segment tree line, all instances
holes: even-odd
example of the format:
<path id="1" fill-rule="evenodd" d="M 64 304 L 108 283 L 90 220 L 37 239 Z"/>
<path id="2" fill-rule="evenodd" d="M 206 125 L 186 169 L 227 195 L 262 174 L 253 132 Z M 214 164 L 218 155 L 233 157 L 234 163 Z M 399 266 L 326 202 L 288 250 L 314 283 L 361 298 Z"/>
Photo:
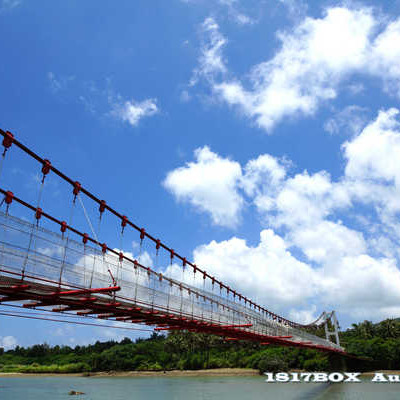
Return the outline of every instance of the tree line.
<path id="1" fill-rule="evenodd" d="M 263 371 L 285 371 L 291 369 L 299 369 L 311 371 L 328 370 L 332 367 L 329 356 L 318 351 L 268 345 L 264 346 L 257 343 L 240 341 L 228 342 L 218 336 L 184 331 L 170 332 L 167 336 L 155 333 L 149 338 L 132 340 L 128 338 L 118 342 L 114 341 L 100 342 L 84 346 L 50 346 L 46 344 L 40 344 L 25 348 L 18 346 L 14 349 L 6 351 L 0 347 L 0 372 L 27 372 L 38 373 L 42 372 L 61 373 L 79 372 L 86 373 L 102 371 L 142 371 L 147 370 L 159 371 L 176 369 L 185 370 L 192 370 L 214 368 L 251 368 Z M 376 324 L 366 321 L 355 325 L 340 334 L 341 343 L 348 352 L 374 362 L 372 366 L 387 369 L 400 369 L 400 320 L 389 319 Z M 323 337 L 323 329 L 312 332 Z"/>

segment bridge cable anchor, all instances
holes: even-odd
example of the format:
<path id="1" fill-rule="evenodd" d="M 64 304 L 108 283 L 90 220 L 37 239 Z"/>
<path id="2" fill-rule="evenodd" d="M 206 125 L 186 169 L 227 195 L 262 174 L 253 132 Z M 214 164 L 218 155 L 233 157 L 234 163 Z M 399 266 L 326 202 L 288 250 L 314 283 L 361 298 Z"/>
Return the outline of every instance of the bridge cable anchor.
<path id="1" fill-rule="evenodd" d="M 6 153 L 8 150 L 12 145 L 14 141 L 14 136 L 11 132 L 7 131 L 6 130 L 2 144 L 4 146 L 4 150 L 2 154 L 3 157 L 5 157 Z"/>
<path id="2" fill-rule="evenodd" d="M 42 179 L 41 183 L 43 184 L 45 180 L 45 178 L 50 171 L 51 169 L 51 163 L 48 159 L 44 159 L 46 160 L 43 160 L 43 165 L 41 170 L 42 174 Z"/>

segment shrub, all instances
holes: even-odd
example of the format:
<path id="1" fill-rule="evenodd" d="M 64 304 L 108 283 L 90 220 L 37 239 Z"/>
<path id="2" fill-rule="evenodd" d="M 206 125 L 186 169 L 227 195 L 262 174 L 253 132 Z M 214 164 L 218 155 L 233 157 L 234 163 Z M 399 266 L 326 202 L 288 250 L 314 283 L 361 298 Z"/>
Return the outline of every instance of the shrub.
<path id="1" fill-rule="evenodd" d="M 281 358 L 265 355 L 259 360 L 258 364 L 258 368 L 261 374 L 265 372 L 280 372 L 287 371 L 288 369 L 288 365 L 286 361 Z"/>
<path id="2" fill-rule="evenodd" d="M 325 371 L 328 369 L 329 365 L 328 360 L 325 358 L 319 358 L 315 358 L 309 359 L 304 362 L 304 368 L 308 371 Z"/>

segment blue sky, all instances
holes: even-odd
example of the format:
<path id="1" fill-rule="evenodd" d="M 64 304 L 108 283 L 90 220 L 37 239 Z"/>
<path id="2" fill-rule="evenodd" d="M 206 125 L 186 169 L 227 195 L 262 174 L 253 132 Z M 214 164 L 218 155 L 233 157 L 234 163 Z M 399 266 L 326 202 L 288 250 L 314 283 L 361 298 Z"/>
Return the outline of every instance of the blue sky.
<path id="1" fill-rule="evenodd" d="M 332 2 L 213 0 L 132 1 L 53 1 L 1 0 L 0 5 L 0 50 L 1 126 L 100 197 L 201 266 L 269 308 L 301 322 L 312 319 L 325 309 L 335 309 L 343 326 L 365 319 L 377 320 L 400 315 L 399 222 L 400 171 L 397 166 L 400 147 L 399 107 L 400 87 L 400 2 Z M 99 328 L 67 327 L 46 322 L 0 318 L 0 342 L 6 347 L 42 342 L 76 344 L 137 333 Z M 37 197 L 39 167 L 13 148 L 6 160 L 0 184 L 33 203 Z M 67 220 L 70 210 L 70 189 L 54 177 L 48 177 L 42 207 Z M 103 239 L 113 247 L 119 247 L 118 222 L 107 217 L 102 228 Z M 124 250 L 136 253 L 138 238 L 133 232 L 124 241 Z M 164 272 L 177 275 L 178 266 L 169 266 Z M 75 223 L 84 227 L 85 221 L 80 213 Z M 27 217 L 22 209 L 14 209 L 15 215 Z"/>

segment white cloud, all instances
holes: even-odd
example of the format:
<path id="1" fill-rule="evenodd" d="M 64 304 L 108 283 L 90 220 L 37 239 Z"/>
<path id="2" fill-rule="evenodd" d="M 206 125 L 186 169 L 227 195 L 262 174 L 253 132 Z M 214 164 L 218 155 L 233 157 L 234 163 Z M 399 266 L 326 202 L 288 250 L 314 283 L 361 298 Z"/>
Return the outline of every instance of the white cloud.
<path id="1" fill-rule="evenodd" d="M 346 171 L 347 176 L 354 179 L 371 179 L 378 180 L 383 179 L 388 182 L 393 181 L 400 187 L 400 170 L 397 166 L 397 161 L 400 150 L 400 135 L 399 131 L 400 125 L 396 118 L 399 114 L 399 110 L 393 108 L 386 111 L 381 111 L 375 121 L 364 129 L 361 134 L 350 142 L 346 142 L 343 146 L 345 156 L 347 160 Z"/>
<path id="2" fill-rule="evenodd" d="M 386 85 L 385 89 L 390 92 L 393 92 L 399 96 L 400 86 L 400 19 L 398 19 L 388 24 L 386 28 L 376 39 L 371 48 L 370 57 L 367 59 L 371 72 L 384 78 Z"/>
<path id="3" fill-rule="evenodd" d="M 0 347 L 4 348 L 5 350 L 9 350 L 14 348 L 18 343 L 17 339 L 13 336 L 3 336 L 5 337 L 0 337 Z"/>
<path id="4" fill-rule="evenodd" d="M 56 256 L 61 257 L 63 256 L 65 250 L 64 247 L 60 246 L 55 246 L 53 247 L 41 247 L 37 249 L 38 253 L 42 254 L 48 257 L 52 257 Z"/>
<path id="5" fill-rule="evenodd" d="M 343 145 L 344 174 L 335 181 L 325 170 L 311 174 L 306 171 L 290 175 L 290 162 L 264 154 L 242 166 L 231 160 L 224 159 L 207 149 L 205 158 L 214 163 L 225 161 L 235 173 L 218 175 L 218 168 L 209 168 L 214 171 L 212 179 L 203 179 L 210 175 L 198 154 L 198 160 L 172 172 L 180 171 L 184 177 L 176 187 L 185 187 L 189 181 L 188 190 L 181 195 L 187 200 L 213 215 L 215 211 L 211 206 L 204 207 L 216 187 L 229 188 L 226 193 L 220 190 L 217 204 L 232 204 L 228 196 L 240 199 L 241 208 L 246 204 L 253 204 L 271 229 L 262 230 L 259 244 L 251 247 L 239 237 L 200 246 L 194 251 L 195 262 L 210 273 L 222 278 L 233 287 L 274 309 L 288 308 L 290 314 L 311 318 L 315 313 L 304 306 L 305 302 L 317 304 L 326 308 L 333 308 L 354 318 L 383 318 L 398 315 L 400 295 L 400 255 L 398 248 L 400 241 L 400 225 L 397 221 L 400 210 L 400 173 L 396 167 L 400 150 L 400 127 L 397 108 L 383 111 L 357 135 Z M 198 181 L 202 189 L 197 191 Z M 214 216 L 214 223 L 220 223 Z"/>
<path id="6" fill-rule="evenodd" d="M 364 91 L 365 89 L 364 85 L 363 84 L 358 82 L 353 82 L 355 83 L 351 83 L 346 86 L 346 91 L 347 89 L 350 93 L 351 94 L 355 95 L 360 93 Z"/>
<path id="7" fill-rule="evenodd" d="M 243 14 L 239 12 L 235 12 L 233 15 L 236 22 L 240 25 L 250 25 L 255 23 L 255 21 L 247 15 Z"/>
<path id="8" fill-rule="evenodd" d="M 192 86 L 196 84 L 201 77 L 202 77 L 208 80 L 226 72 L 227 70 L 222 54 L 222 50 L 227 42 L 226 38 L 220 33 L 219 26 L 213 17 L 206 18 L 201 27 L 202 41 L 201 53 L 199 59 L 199 66 L 195 69 L 189 85 Z"/>
<path id="9" fill-rule="evenodd" d="M 331 134 L 339 134 L 343 133 L 358 134 L 366 123 L 366 119 L 365 112 L 368 111 L 364 108 L 356 105 L 352 105 L 346 107 L 342 110 L 338 112 L 332 117 L 327 120 L 324 125 L 324 129 Z M 353 90 L 359 90 L 354 88 Z"/>
<path id="10" fill-rule="evenodd" d="M 281 309 L 288 305 L 301 304 L 315 292 L 313 272 L 311 267 L 292 256 L 288 250 L 287 243 L 272 230 L 268 229 L 260 232 L 260 243 L 254 247 L 247 245 L 246 241 L 236 237 L 220 242 L 213 241 L 208 244 L 197 247 L 194 252 L 194 260 L 197 265 L 207 267 L 207 271 L 219 277 L 223 277 L 224 281 L 233 288 L 238 289 L 252 298 L 275 309 Z"/>
<path id="11" fill-rule="evenodd" d="M 231 19 L 239 25 L 241 25 L 241 26 L 254 24 L 255 22 L 252 18 L 245 14 L 239 11 L 237 7 L 239 2 L 236 0 L 219 0 L 220 4 L 227 7 L 228 13 Z"/>
<path id="12" fill-rule="evenodd" d="M 57 77 L 55 73 L 51 72 L 48 72 L 47 77 L 49 82 L 50 88 L 53 93 L 58 93 L 58 92 L 66 90 L 71 82 L 75 80 L 75 76 L 61 76 Z"/>
<path id="13" fill-rule="evenodd" d="M 367 227 L 373 237 L 370 241 L 370 246 L 385 255 L 389 254 L 398 257 L 398 246 L 400 242 L 400 225 L 398 221 L 400 210 L 400 205 L 398 200 L 400 196 L 400 173 L 396 167 L 400 148 L 400 125 L 398 120 L 399 110 L 393 108 L 388 110 L 379 112 L 377 119 L 371 123 L 356 137 L 351 141 L 346 142 L 343 146 L 344 155 L 346 159 L 345 173 L 348 190 L 356 201 L 370 207 L 372 216 L 380 224 L 368 222 Z"/>
<path id="14" fill-rule="evenodd" d="M 323 221 L 315 223 L 308 227 L 302 227 L 299 229 L 292 228 L 292 233 L 289 235 L 293 244 L 300 248 L 305 254 L 310 261 L 314 261 L 320 263 L 328 262 L 333 259 L 339 259 L 346 256 L 362 254 L 366 253 L 366 245 L 362 233 L 350 229 L 340 223 L 335 223 L 331 221 L 323 220 Z"/>
<path id="15" fill-rule="evenodd" d="M 90 97 L 86 97 L 82 95 L 81 94 L 78 98 L 81 103 L 88 112 L 95 115 L 96 109 L 95 105 L 93 101 Z"/>
<path id="16" fill-rule="evenodd" d="M 251 79 L 227 78 L 230 74 L 223 62 L 222 47 L 226 42 L 225 37 L 219 46 L 215 46 L 214 63 L 200 63 L 199 71 L 203 70 L 205 65 L 209 65 L 206 76 L 216 98 L 232 106 L 268 132 L 285 117 L 311 116 L 324 104 L 337 97 L 341 91 L 346 90 L 351 93 L 359 92 L 361 85 L 345 84 L 347 79 L 356 74 L 375 77 L 382 79 L 384 90 L 400 96 L 400 20 L 389 22 L 387 17 L 379 17 L 373 8 L 361 7 L 357 8 L 333 7 L 325 10 L 325 14 L 320 18 L 304 17 L 293 29 L 278 32 L 277 36 L 281 43 L 281 47 L 270 60 L 255 65 L 247 76 Z M 331 122 L 326 129 L 333 131 L 337 129 Z M 212 25 L 217 32 L 218 24 L 213 20 Z M 218 75 L 213 72 L 225 72 Z"/>
<path id="17" fill-rule="evenodd" d="M 227 227 L 234 227 L 239 223 L 241 210 L 245 204 L 244 194 L 257 199 L 265 205 L 268 195 L 264 189 L 276 187 L 284 178 L 286 173 L 286 167 L 290 162 L 281 159 L 282 164 L 275 158 L 267 154 L 261 155 L 256 159 L 250 160 L 242 170 L 240 164 L 227 158 L 223 158 L 210 150 L 208 146 L 194 150 L 196 162 L 189 162 L 186 166 L 178 168 L 168 173 L 163 185 L 175 196 L 177 200 L 191 203 L 198 210 L 209 213 L 214 224 Z"/>
<path id="18" fill-rule="evenodd" d="M 237 0 L 181 0 L 185 3 L 188 3 L 202 5 L 207 5 L 207 2 L 212 8 L 213 14 L 217 14 L 219 16 L 228 17 L 232 21 L 240 26 L 251 25 L 255 23 L 255 20 L 248 15 L 240 11 L 239 10 L 240 6 L 240 2 Z M 249 5 L 243 2 L 243 6 L 244 4 Z M 254 5 L 253 10 L 254 12 Z"/>
<path id="19" fill-rule="evenodd" d="M 289 13 L 289 16 L 293 18 L 293 19 L 297 19 L 304 16 L 305 15 L 308 8 L 307 4 L 300 0 L 279 0 L 280 3 L 284 5 L 287 9 Z"/>
<path id="20" fill-rule="evenodd" d="M 62 336 L 66 337 L 65 336 L 71 339 L 73 339 L 73 335 L 75 334 L 75 328 L 71 325 L 66 324 L 62 324 L 63 326 L 58 327 L 52 330 L 51 333 L 54 336 L 62 337 Z"/>
<path id="21" fill-rule="evenodd" d="M 132 283 L 138 279 L 142 282 L 143 277 L 136 274 L 133 263 L 127 261 L 123 261 L 122 268 L 117 255 L 109 252 L 104 256 L 96 253 L 88 252 L 76 261 L 74 268 L 74 276 L 79 275 L 84 286 L 88 286 L 91 279 L 100 287 L 104 287 L 112 283 L 112 279 L 109 270 L 118 283 L 122 288 L 121 295 L 125 290 L 129 291 Z M 132 260 L 136 260 L 145 267 L 153 268 L 154 264 L 153 260 L 149 253 L 145 250 L 141 251 L 138 248 L 136 253 L 132 253 L 128 251 L 123 251 L 124 256 Z M 121 251 L 117 248 L 112 249 L 118 253 Z M 68 280 L 68 274 L 65 275 L 64 281 Z"/>
<path id="22" fill-rule="evenodd" d="M 290 320 L 295 321 L 300 321 L 304 324 L 309 324 L 315 321 L 319 317 L 317 308 L 315 305 L 311 305 L 311 307 L 302 309 L 294 309 L 290 310 L 288 316 Z"/>
<path id="23" fill-rule="evenodd" d="M 260 195 L 260 188 L 274 188 L 282 182 L 286 175 L 285 161 L 281 164 L 277 159 L 270 155 L 264 154 L 255 159 L 248 162 L 244 169 L 244 175 L 242 181 L 242 185 L 247 195 L 251 196 Z"/>
<path id="24" fill-rule="evenodd" d="M 398 306 L 400 299 L 400 272 L 393 259 L 381 258 L 373 258 L 365 254 L 361 254 L 357 256 L 340 258 L 336 262 L 332 259 L 330 264 L 325 269 L 325 275 L 319 277 L 319 287 L 321 300 L 326 304 L 332 304 L 342 311 L 354 317 L 371 318 L 394 317 L 400 313 L 400 307 Z M 396 313 L 390 315 L 386 314 L 389 308 Z"/>
<path id="25" fill-rule="evenodd" d="M 129 100 L 122 103 L 115 103 L 110 114 L 116 118 L 128 123 L 133 127 L 137 126 L 140 120 L 146 117 L 152 116 L 159 112 L 155 99 L 147 99 L 140 102 L 133 100 Z"/>
<path id="26" fill-rule="evenodd" d="M 241 168 L 239 164 L 226 158 L 222 158 L 205 146 L 195 151 L 195 161 L 187 163 L 186 166 L 178 168 L 168 173 L 163 185 L 176 197 L 178 201 L 185 201 L 190 203 L 197 209 L 201 211 L 210 213 L 214 224 L 229 227 L 233 227 L 238 224 L 240 217 L 240 212 L 243 205 L 243 201 L 242 197 L 238 192 L 237 185 L 241 178 Z"/>
<path id="27" fill-rule="evenodd" d="M 275 225 L 280 226 L 292 227 L 301 226 L 308 226 L 316 221 L 319 221 L 329 216 L 333 207 L 340 208 L 350 205 L 350 200 L 346 190 L 341 184 L 333 185 L 330 176 L 327 172 L 323 171 L 311 175 L 305 171 L 287 179 L 279 189 L 275 197 L 274 210 L 276 214 L 271 222 Z M 258 206 L 260 201 L 256 196 L 255 201 Z M 259 211 L 264 212 L 263 208 L 259 206 Z"/>
<path id="28" fill-rule="evenodd" d="M 394 260 L 389 258 L 374 258 L 364 253 L 362 242 L 358 249 L 349 242 L 351 250 L 345 248 L 346 240 L 352 240 L 352 236 L 331 238 L 323 236 L 314 238 L 314 243 L 322 240 L 320 247 L 325 253 L 313 257 L 320 262 L 317 268 L 296 258 L 289 249 L 289 244 L 280 236 L 270 229 L 261 231 L 259 245 L 249 247 L 244 240 L 236 237 L 220 242 L 213 241 L 195 249 L 193 257 L 196 264 L 217 277 L 222 277 L 225 283 L 274 311 L 287 313 L 290 318 L 303 323 L 308 323 L 315 319 L 317 309 L 313 306 L 309 310 L 306 305 L 312 302 L 318 302 L 318 311 L 321 312 L 323 308 L 338 310 L 340 315 L 346 314 L 354 318 L 375 318 L 392 317 L 400 313 L 400 272 Z M 169 267 L 164 273 L 179 279 L 181 278 L 181 267 Z M 342 253 L 337 252 L 336 238 L 342 246 Z M 191 282 L 190 277 L 186 276 L 186 281 Z M 324 249 L 324 240 L 327 245 Z M 333 252 L 329 253 L 331 247 Z"/>
<path id="29" fill-rule="evenodd" d="M 368 39 L 374 28 L 375 22 L 369 10 L 350 10 L 343 8 L 333 8 L 328 10 L 325 17 L 321 19 L 307 18 L 291 32 L 279 32 L 278 37 L 282 43 L 282 47 L 271 60 L 260 64 L 254 67 L 251 73 L 252 88 L 247 91 L 239 81 L 226 81 L 214 85 L 214 89 L 219 96 L 229 104 L 238 106 L 248 116 L 255 119 L 256 123 L 269 132 L 274 125 L 284 117 L 301 114 L 306 115 L 312 115 L 318 108 L 320 103 L 337 97 L 337 86 L 348 74 L 359 69 L 364 66 L 368 44 Z"/>
<path id="30" fill-rule="evenodd" d="M 271 209 L 276 212 L 269 216 L 269 220 L 278 227 L 286 227 L 286 240 L 304 253 L 309 261 L 321 268 L 316 275 L 317 292 L 321 302 L 337 306 L 354 317 L 386 317 L 396 310 L 400 291 L 400 273 L 397 267 L 400 260 L 393 244 L 399 240 L 400 232 L 397 225 L 392 223 L 390 214 L 400 207 L 395 208 L 394 192 L 400 194 L 398 188 L 398 172 L 395 167 L 399 148 L 400 129 L 396 117 L 399 111 L 392 109 L 380 112 L 376 120 L 371 122 L 361 133 L 343 146 L 344 156 L 346 160 L 345 175 L 335 183 L 325 171 L 312 175 L 305 173 L 286 179 L 268 209 L 264 210 L 268 214 Z M 331 220 L 341 211 L 346 210 L 347 218 L 364 214 L 357 209 L 359 203 L 373 208 L 367 211 L 371 216 L 369 229 L 362 231 L 347 226 L 339 220 L 335 222 Z M 382 233 L 391 233 L 389 237 L 382 238 Z M 372 305 L 375 311 L 371 312 Z"/>
<path id="31" fill-rule="evenodd" d="M 97 83 L 90 81 L 83 82 L 75 79 L 75 76 L 61 75 L 57 75 L 53 72 L 48 72 L 47 77 L 51 91 L 56 95 L 62 96 L 69 101 L 75 101 L 82 105 L 91 115 L 105 115 L 130 124 L 131 126 L 136 127 L 143 118 L 152 116 L 160 112 L 156 98 L 151 98 L 145 99 L 141 101 L 123 98 L 120 94 L 113 89 L 110 79 L 106 79 L 104 87 L 100 87 Z"/>

